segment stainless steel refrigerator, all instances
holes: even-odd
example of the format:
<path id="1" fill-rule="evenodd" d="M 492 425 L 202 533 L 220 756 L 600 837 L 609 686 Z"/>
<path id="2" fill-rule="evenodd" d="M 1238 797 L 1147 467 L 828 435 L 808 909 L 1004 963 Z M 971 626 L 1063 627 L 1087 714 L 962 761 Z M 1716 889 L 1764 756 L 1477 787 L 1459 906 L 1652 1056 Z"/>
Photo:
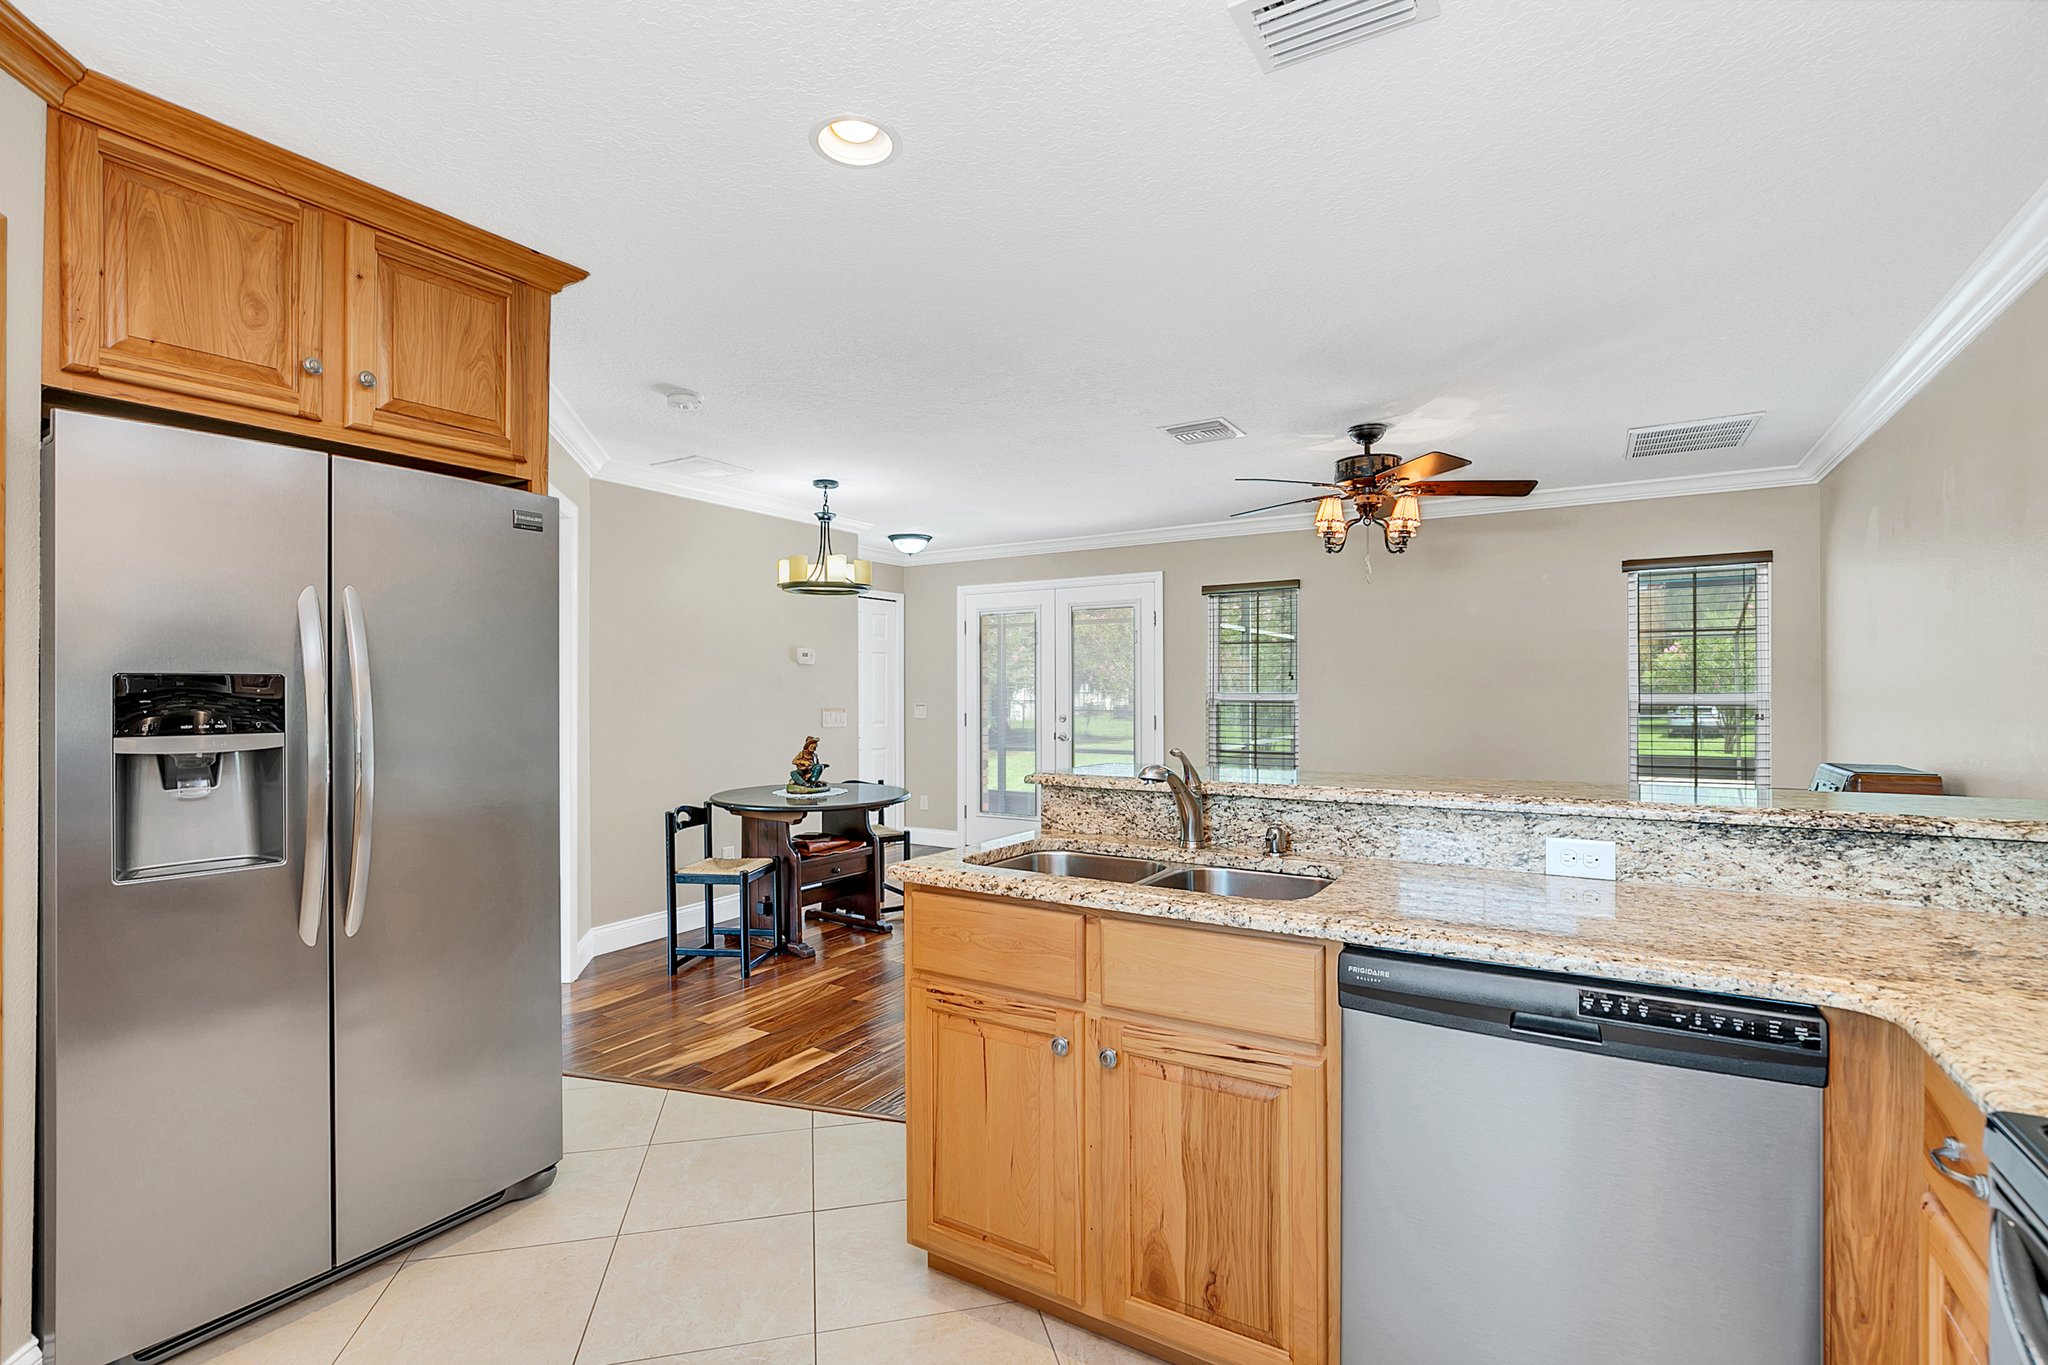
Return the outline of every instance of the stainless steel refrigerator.
<path id="1" fill-rule="evenodd" d="M 556 515 L 551 499 L 436 474 L 172 427 L 59 410 L 43 449 L 43 725 L 37 1312 L 47 1360 L 88 1365 L 190 1343 L 243 1314 L 455 1220 L 543 1188 L 561 1154 Z"/>

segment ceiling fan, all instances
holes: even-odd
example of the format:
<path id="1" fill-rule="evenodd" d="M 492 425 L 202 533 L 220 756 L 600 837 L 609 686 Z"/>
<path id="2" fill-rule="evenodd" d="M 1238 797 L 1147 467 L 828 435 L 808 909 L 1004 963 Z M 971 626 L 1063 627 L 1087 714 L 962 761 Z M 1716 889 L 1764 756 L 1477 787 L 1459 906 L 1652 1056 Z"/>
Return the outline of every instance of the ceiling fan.
<path id="1" fill-rule="evenodd" d="M 1421 524 L 1421 497 L 1438 496 L 1525 497 L 1538 486 L 1535 480 L 1441 480 L 1435 477 L 1470 465 L 1469 459 L 1436 450 L 1410 459 L 1371 449 L 1387 430 L 1385 423 L 1362 423 L 1349 427 L 1347 435 L 1361 446 L 1360 452 L 1337 460 L 1333 481 L 1245 478 L 1237 481 L 1297 484 L 1326 491 L 1233 514 L 1242 517 L 1311 502 L 1316 503 L 1314 526 L 1329 554 L 1342 551 L 1351 527 L 1364 521 L 1380 524 L 1388 552 L 1403 553 Z"/>

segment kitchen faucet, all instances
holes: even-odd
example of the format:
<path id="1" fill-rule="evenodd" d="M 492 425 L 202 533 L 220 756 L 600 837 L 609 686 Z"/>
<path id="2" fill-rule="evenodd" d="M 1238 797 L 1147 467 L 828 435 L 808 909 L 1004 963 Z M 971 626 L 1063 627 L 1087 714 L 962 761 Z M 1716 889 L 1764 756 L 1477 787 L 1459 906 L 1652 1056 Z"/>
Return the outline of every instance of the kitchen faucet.
<path id="1" fill-rule="evenodd" d="M 1201 777 L 1181 750 L 1172 750 L 1172 755 L 1179 758 L 1194 782 L 1160 765 L 1147 765 L 1136 774 L 1142 782 L 1166 784 L 1174 800 L 1181 823 L 1181 846 L 1184 851 L 1197 851 L 1202 847 L 1205 801 L 1197 785 Z"/>

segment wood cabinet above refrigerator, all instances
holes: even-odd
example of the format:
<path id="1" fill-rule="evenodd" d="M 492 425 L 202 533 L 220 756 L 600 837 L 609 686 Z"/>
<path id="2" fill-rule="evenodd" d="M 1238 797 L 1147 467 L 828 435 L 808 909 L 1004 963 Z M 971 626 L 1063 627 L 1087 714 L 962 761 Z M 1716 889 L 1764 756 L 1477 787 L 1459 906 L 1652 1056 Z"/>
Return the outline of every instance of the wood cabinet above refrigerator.
<path id="1" fill-rule="evenodd" d="M 552 294 L 584 277 L 582 271 L 93 73 L 87 73 L 50 112 L 44 384 L 55 390 L 269 430 L 324 447 L 392 456 L 544 491 L 546 486 L 549 309 Z"/>

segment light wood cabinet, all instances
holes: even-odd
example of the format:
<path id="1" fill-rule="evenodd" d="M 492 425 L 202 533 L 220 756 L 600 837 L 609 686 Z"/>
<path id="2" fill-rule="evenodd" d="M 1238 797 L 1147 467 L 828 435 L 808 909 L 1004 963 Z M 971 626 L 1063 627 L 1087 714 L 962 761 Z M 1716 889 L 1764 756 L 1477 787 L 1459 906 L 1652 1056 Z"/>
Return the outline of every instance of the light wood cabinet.
<path id="1" fill-rule="evenodd" d="M 909 1237 L 939 1264 L 1172 1359 L 1239 1365 L 1321 1365 L 1334 1357 L 1331 1084 L 1334 971 L 1330 946 L 1195 926 L 1169 925 L 912 887 L 906 914 Z M 1169 990 L 1176 966 L 1191 973 Z"/>
<path id="2" fill-rule="evenodd" d="M 545 405 L 538 409 L 539 432 L 530 431 L 532 396 L 546 394 L 546 295 L 512 280 L 355 222 L 346 226 L 348 320 L 346 353 L 347 424 L 352 430 L 457 448 L 517 468 L 535 440 L 545 443 Z"/>
<path id="3" fill-rule="evenodd" d="M 1920 1227 L 1924 1365 L 1984 1365 L 1988 1357 L 1988 1272 L 1937 1197 L 1930 1192 L 1922 1196 Z"/>
<path id="4" fill-rule="evenodd" d="M 1078 1304 L 1082 1295 L 1082 1020 L 1074 1010 L 1001 997 L 937 981 L 912 986 L 905 1005 L 909 1065 L 921 1080 L 911 1093 L 907 1140 L 910 1150 L 909 1218 L 932 1251 L 1050 1297 Z"/>
<path id="5" fill-rule="evenodd" d="M 62 307 L 59 370 L 317 423 L 322 411 L 322 258 L 324 214 L 309 205 L 89 124 L 60 120 L 57 199 L 64 205 L 56 263 Z"/>
<path id="6" fill-rule="evenodd" d="M 51 115 L 44 383 L 54 389 L 279 432 L 302 443 L 435 465 L 544 491 L 546 484 L 549 313 L 552 295 L 582 272 L 89 72 Z"/>
<path id="7" fill-rule="evenodd" d="M 1326 1198 L 1324 1163 L 1324 1076 L 1321 1062 L 1181 1028 L 1110 1017 L 1095 1022 L 1099 1078 L 1097 1212 L 1103 1312 L 1149 1335 L 1219 1361 L 1280 1363 L 1322 1359 L 1322 1282 L 1326 1266 L 1326 1236 L 1318 1210 Z"/>

